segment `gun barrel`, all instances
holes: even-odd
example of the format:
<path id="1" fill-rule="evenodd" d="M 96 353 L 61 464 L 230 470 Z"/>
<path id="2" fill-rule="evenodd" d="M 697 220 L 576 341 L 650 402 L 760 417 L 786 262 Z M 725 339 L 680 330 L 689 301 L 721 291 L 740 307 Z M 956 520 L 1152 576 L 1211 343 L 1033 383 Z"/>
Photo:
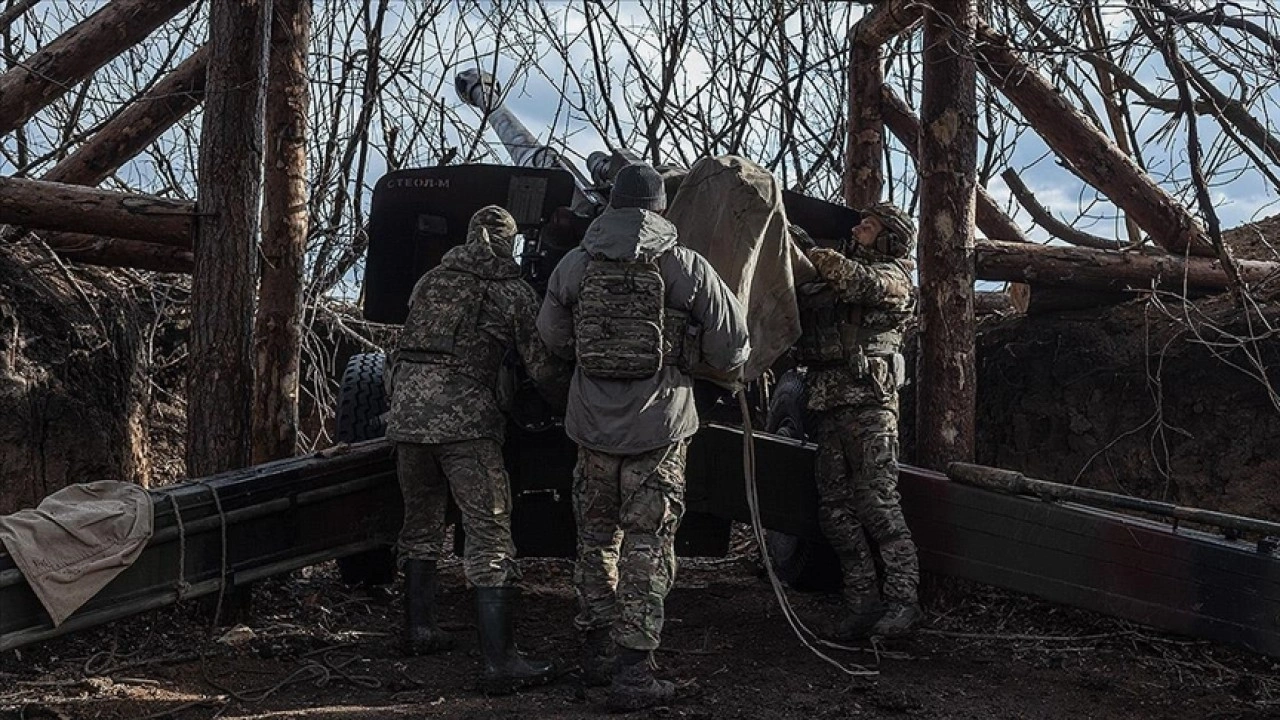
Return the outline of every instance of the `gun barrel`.
<path id="1" fill-rule="evenodd" d="M 469 69 L 458 74 L 455 79 L 455 88 L 462 100 L 485 113 L 489 123 L 502 141 L 515 165 L 548 168 L 564 167 L 565 163 L 558 153 L 551 147 L 541 144 L 522 122 L 500 100 L 501 87 L 492 75 L 475 69 Z"/>

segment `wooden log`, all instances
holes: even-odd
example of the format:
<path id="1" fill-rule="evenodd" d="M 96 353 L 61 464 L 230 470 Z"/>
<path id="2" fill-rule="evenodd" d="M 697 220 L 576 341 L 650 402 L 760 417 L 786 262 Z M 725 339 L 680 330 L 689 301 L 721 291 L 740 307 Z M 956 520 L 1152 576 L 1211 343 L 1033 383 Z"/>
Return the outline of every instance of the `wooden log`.
<path id="1" fill-rule="evenodd" d="M 76 263 L 108 267 L 129 268 L 159 272 L 191 273 L 194 255 L 190 249 L 139 241 L 82 234 L 49 232 L 40 234 L 40 238 L 52 249 L 64 258 Z"/>
<path id="2" fill-rule="evenodd" d="M 308 128 L 309 78 L 306 54 L 310 35 L 311 0 L 274 0 L 266 107 L 267 144 L 264 183 L 262 260 L 263 266 L 254 332 L 255 384 L 251 454 L 254 464 L 292 456 L 296 449 L 299 422 L 298 389 L 301 363 L 302 305 L 302 280 L 308 226 L 307 165 L 306 141 Z"/>
<path id="3" fill-rule="evenodd" d="M 0 135 L 9 133 L 120 53 L 139 42 L 155 29 L 191 4 L 192 0 L 113 0 L 96 12 L 0 76 Z"/>
<path id="4" fill-rule="evenodd" d="M 919 251 L 921 341 L 917 370 L 916 456 L 921 466 L 942 469 L 950 462 L 970 460 L 974 457 L 976 400 L 973 255 L 977 156 L 976 70 L 973 59 L 974 30 L 977 19 L 974 0 L 938 0 L 925 11 L 920 148 L 918 167 L 921 217 Z"/>
<path id="5" fill-rule="evenodd" d="M 1115 290 L 1156 288 L 1178 291 L 1184 288 L 1221 290 L 1229 287 L 1228 276 L 1217 259 L 1125 251 L 1109 251 L 1067 246 L 1056 246 L 984 241 L 977 243 L 975 254 L 976 275 L 979 279 L 1023 282 L 1035 285 L 1056 285 L 1101 288 Z M 1280 263 L 1260 261 L 1237 261 L 1241 279 L 1247 283 L 1256 283 L 1272 277 L 1280 277 Z"/>
<path id="6" fill-rule="evenodd" d="M 1206 239 L 1203 227 L 1170 195 L 1157 184 L 1065 98 L 1013 48 L 1007 39 L 983 23 L 978 22 L 976 47 L 978 66 L 1015 106 L 1058 156 L 1070 164 L 1077 174 L 1099 190 L 1136 222 L 1157 244 L 1175 252 L 1189 251 L 1198 255 L 1213 255 L 1213 249 Z"/>
<path id="7" fill-rule="evenodd" d="M 882 115 L 886 125 L 913 158 L 919 158 L 919 144 L 920 122 L 911 109 L 887 84 L 882 92 Z M 998 206 L 996 202 L 984 188 L 979 186 L 976 190 L 975 223 L 988 238 L 1012 242 L 1030 242 L 1016 222 Z"/>
<path id="8" fill-rule="evenodd" d="M 883 139 L 884 125 L 881 116 L 880 97 L 884 83 L 882 49 L 883 43 L 907 29 L 921 18 L 922 11 L 919 5 L 902 0 L 893 0 L 876 6 L 852 27 L 848 82 L 848 123 L 843 194 L 846 205 L 856 208 L 865 208 L 881 199 L 883 184 Z"/>
<path id="9" fill-rule="evenodd" d="M 271 0 L 213 0 L 210 7 L 209 69 L 199 159 L 198 190 L 202 214 L 198 221 L 191 295 L 192 317 L 189 343 L 187 472 L 195 477 L 249 465 L 251 401 L 254 388 L 252 346 L 262 164 L 264 100 Z"/>
<path id="10" fill-rule="evenodd" d="M 96 186 L 136 155 L 179 120 L 200 104 L 203 99 L 207 72 L 208 50 L 206 46 L 200 48 L 152 87 L 150 91 L 121 110 L 87 141 L 43 175 L 43 180 L 73 184 Z"/>
<path id="11" fill-rule="evenodd" d="M 881 88 L 884 83 L 881 46 L 859 42 L 855 32 L 855 41 L 851 44 L 848 79 L 848 123 L 843 186 L 843 194 L 846 205 L 855 208 L 866 208 L 880 201 L 884 184 L 883 161 L 884 146 L 883 141 L 884 126 L 880 109 Z"/>
<path id="12" fill-rule="evenodd" d="M 146 241 L 164 245 L 190 248 L 196 207 L 191 202 L 136 194 L 129 194 L 65 184 L 18 178 L 0 177 L 0 223 L 33 229 L 82 233 Z"/>

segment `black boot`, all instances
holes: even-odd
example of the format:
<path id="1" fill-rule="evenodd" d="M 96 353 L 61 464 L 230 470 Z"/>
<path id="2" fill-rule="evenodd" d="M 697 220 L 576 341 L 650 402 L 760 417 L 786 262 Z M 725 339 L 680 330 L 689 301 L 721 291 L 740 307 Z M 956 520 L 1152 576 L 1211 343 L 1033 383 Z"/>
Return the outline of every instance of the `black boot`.
<path id="1" fill-rule="evenodd" d="M 672 701 L 675 690 L 673 682 L 655 679 L 650 664 L 650 652 L 619 647 L 617 655 L 617 668 L 614 674 L 607 703 L 609 709 L 616 711 L 631 711 L 663 704 Z"/>
<path id="2" fill-rule="evenodd" d="M 848 640 L 865 637 L 870 634 L 874 626 L 885 614 L 885 607 L 881 602 L 877 594 L 869 594 L 847 604 L 843 614 L 830 629 L 829 634 L 835 640 Z"/>
<path id="3" fill-rule="evenodd" d="M 516 648 L 513 635 L 513 613 L 520 591 L 515 587 L 477 587 L 477 596 L 479 644 L 484 663 L 482 690 L 490 694 L 506 694 L 524 687 L 549 681 L 553 677 L 555 669 L 553 663 L 523 658 Z"/>
<path id="4" fill-rule="evenodd" d="M 588 687 L 601 687 L 611 684 L 616 649 L 612 640 L 610 627 L 591 629 L 582 634 L 582 651 L 580 661 L 580 670 L 583 684 Z"/>
<path id="5" fill-rule="evenodd" d="M 438 626 L 435 615 L 435 603 L 438 585 L 436 560 L 409 559 L 404 564 L 405 652 L 409 655 L 422 655 L 452 649 L 456 640 Z"/>
<path id="6" fill-rule="evenodd" d="M 877 636 L 892 637 L 908 635 L 913 632 L 923 616 L 923 612 L 917 602 L 906 602 L 892 601 L 884 615 L 871 630 L 871 634 Z"/>

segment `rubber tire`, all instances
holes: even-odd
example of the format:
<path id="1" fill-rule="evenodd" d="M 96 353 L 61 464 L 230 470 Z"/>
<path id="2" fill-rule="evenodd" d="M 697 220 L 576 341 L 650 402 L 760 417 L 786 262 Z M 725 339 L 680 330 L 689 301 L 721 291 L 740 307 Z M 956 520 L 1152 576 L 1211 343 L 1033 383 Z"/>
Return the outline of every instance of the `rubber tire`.
<path id="1" fill-rule="evenodd" d="M 388 400 L 384 379 L 385 355 L 381 353 L 355 354 L 349 359 L 341 380 L 335 424 L 337 439 L 341 442 L 351 443 L 374 439 L 385 436 L 386 424 L 383 415 L 388 409 Z M 387 545 L 336 560 L 341 580 L 346 584 L 367 587 L 386 585 L 394 582 L 397 571 L 393 546 Z"/>
<path id="2" fill-rule="evenodd" d="M 837 590 L 842 586 L 842 574 L 837 555 L 826 541 L 814 541 L 767 529 L 765 535 L 767 552 L 779 578 L 794 590 L 809 592 L 823 592 Z M 798 370 L 789 370 L 779 381 L 771 398 L 766 425 L 767 432 L 799 440 L 807 439 L 806 428 L 808 424 L 804 377 Z"/>
<path id="3" fill-rule="evenodd" d="M 335 425 L 337 439 L 341 442 L 352 443 L 379 438 L 385 436 L 386 424 L 382 416 L 388 409 L 388 401 L 384 379 L 385 355 L 381 353 L 354 354 L 348 362 L 341 379 Z"/>

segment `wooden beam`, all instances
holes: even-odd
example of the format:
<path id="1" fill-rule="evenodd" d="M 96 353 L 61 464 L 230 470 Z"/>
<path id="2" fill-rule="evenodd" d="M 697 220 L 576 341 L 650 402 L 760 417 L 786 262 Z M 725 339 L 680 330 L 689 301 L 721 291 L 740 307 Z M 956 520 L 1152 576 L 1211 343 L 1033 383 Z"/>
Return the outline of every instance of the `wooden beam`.
<path id="1" fill-rule="evenodd" d="M 1070 164 L 1076 173 L 1100 191 L 1137 223 L 1156 243 L 1174 252 L 1189 251 L 1199 255 L 1212 255 L 1213 251 L 1199 222 L 1118 148 L 1112 140 L 1098 129 L 1013 48 L 1007 39 L 980 21 L 977 28 L 976 55 L 979 67 L 1015 106 L 1058 156 Z"/>
<path id="2" fill-rule="evenodd" d="M 976 245 L 975 264 L 977 277 L 982 280 L 1011 281 L 1045 285 L 1088 287 L 1104 289 L 1149 289 L 1153 287 L 1180 292 L 1183 288 L 1223 290 L 1229 287 L 1227 275 L 1217 258 L 1185 257 L 1162 252 L 1158 254 L 1127 251 L 1109 251 L 1076 247 L 982 241 Z M 1253 283 L 1280 276 L 1280 262 L 1237 261 L 1242 281 Z"/>
<path id="3" fill-rule="evenodd" d="M 189 343 L 187 469 L 192 476 L 208 475 L 250 464 L 251 399 L 254 385 L 252 343 L 260 217 L 264 103 L 271 1 L 267 0 L 212 0 L 210 7 L 210 56 L 199 160 L 198 189 L 202 214 L 198 222 L 191 295 L 192 317 Z"/>
<path id="4" fill-rule="evenodd" d="M 301 360 L 302 310 L 302 277 L 308 228 L 307 157 L 308 109 L 310 96 L 307 57 L 311 17 L 311 0 L 274 0 L 266 107 L 267 142 L 264 184 L 262 260 L 263 264 L 254 332 L 255 388 L 252 419 L 252 459 L 255 464 L 292 456 L 296 450 L 298 431 L 298 389 Z"/>
<path id="5" fill-rule="evenodd" d="M 918 462 L 926 467 L 943 469 L 949 463 L 974 458 L 976 401 L 973 255 L 977 158 L 977 122 L 976 71 L 973 59 L 974 31 L 977 20 L 974 0 L 937 0 L 925 11 L 920 148 L 918 167 L 920 198 L 919 268 L 921 337 L 917 371 L 916 453 Z"/>
<path id="6" fill-rule="evenodd" d="M 32 229 L 72 232 L 139 240 L 165 245 L 190 247 L 194 229 L 195 207 L 191 202 L 137 194 L 129 194 L 37 180 L 0 177 L 0 223 Z"/>
<path id="7" fill-rule="evenodd" d="M 123 51 L 136 44 L 158 27 L 191 4 L 192 0 L 113 0 L 96 12 L 0 76 L 0 135 L 9 133 Z"/>
<path id="8" fill-rule="evenodd" d="M 96 186 L 144 149 L 160 135 L 203 101 L 207 70 L 208 50 L 204 45 L 152 87 L 150 91 L 121 110 L 82 145 L 43 175 L 44 180 L 73 184 Z"/>
<path id="9" fill-rule="evenodd" d="M 880 2 L 855 23 L 851 33 L 851 39 L 856 43 L 860 43 L 872 47 L 878 47 L 911 28 L 923 18 L 924 4 L 916 0 L 889 0 L 885 2 Z"/>
<path id="10" fill-rule="evenodd" d="M 53 250 L 66 259 L 76 263 L 108 267 L 129 268 L 159 272 L 190 273 L 193 265 L 193 255 L 190 249 L 163 245 L 140 241 L 81 234 L 49 232 L 39 234 L 41 239 Z"/>

